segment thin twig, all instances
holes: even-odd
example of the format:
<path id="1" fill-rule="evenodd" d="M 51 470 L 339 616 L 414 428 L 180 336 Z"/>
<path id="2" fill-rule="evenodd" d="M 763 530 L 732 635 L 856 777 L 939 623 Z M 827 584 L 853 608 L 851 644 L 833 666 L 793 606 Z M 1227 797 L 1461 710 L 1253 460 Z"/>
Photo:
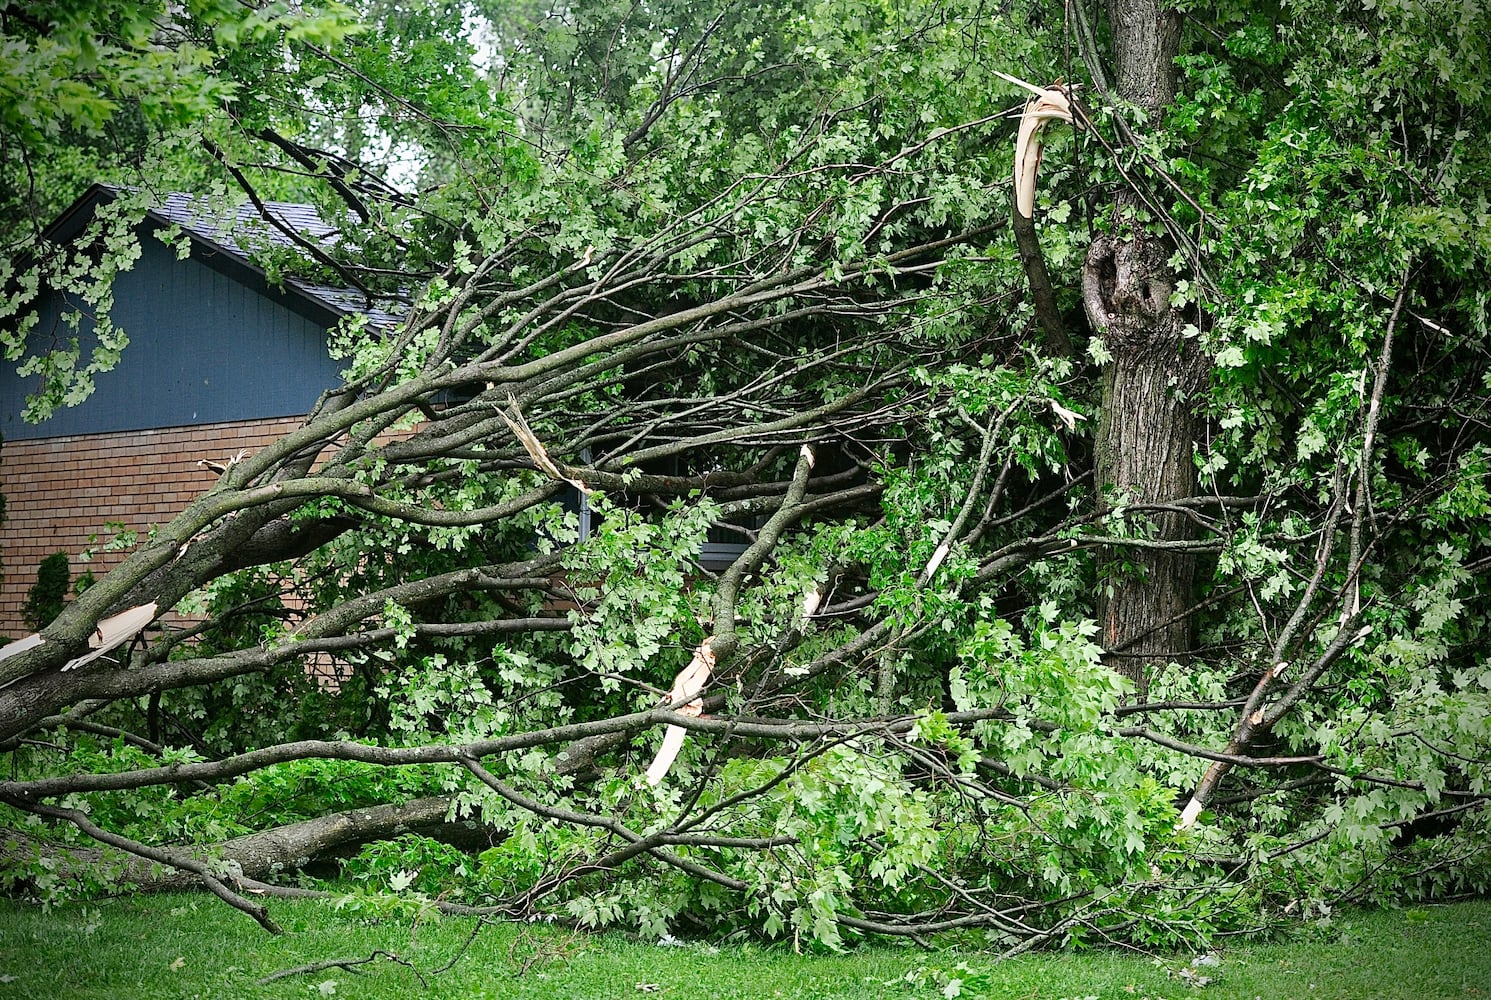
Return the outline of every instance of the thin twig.
<path id="1" fill-rule="evenodd" d="M 265 985 L 278 980 L 298 975 L 311 974 L 333 968 L 342 968 L 354 972 L 356 967 L 369 964 L 382 959 L 409 969 L 419 980 L 422 986 L 428 990 L 429 984 L 427 978 L 410 962 L 391 952 L 381 949 L 376 949 L 363 958 L 340 958 L 323 960 L 281 970 L 256 980 L 256 985 Z"/>

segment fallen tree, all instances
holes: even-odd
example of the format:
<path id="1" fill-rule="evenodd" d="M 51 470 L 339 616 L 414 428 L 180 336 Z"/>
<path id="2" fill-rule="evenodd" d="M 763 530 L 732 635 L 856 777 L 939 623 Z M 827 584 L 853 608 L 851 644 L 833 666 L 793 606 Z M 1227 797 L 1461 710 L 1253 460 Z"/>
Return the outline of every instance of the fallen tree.
<path id="1" fill-rule="evenodd" d="M 291 44 L 296 69 L 212 147 L 226 175 L 253 192 L 288 175 L 347 207 L 347 238 L 298 265 L 409 304 L 396 334 L 350 324 L 334 344 L 349 367 L 293 433 L 240 461 L 30 639 L 0 649 L 0 735 L 14 762 L 0 799 L 25 838 L 6 851 L 4 879 L 45 896 L 39 839 L 106 845 L 85 862 L 139 885 L 148 866 L 173 867 L 273 928 L 262 895 L 337 890 L 272 885 L 275 867 L 366 840 L 360 873 L 449 908 L 640 927 L 750 928 L 838 945 L 846 934 L 926 935 L 978 929 L 1008 951 L 1068 940 L 1187 941 L 1347 900 L 1478 890 L 1486 885 L 1484 764 L 1491 744 L 1479 614 L 1486 602 L 1484 317 L 1470 291 L 1485 251 L 1457 229 L 1445 172 L 1480 170 L 1484 153 L 1403 146 L 1356 155 L 1368 113 L 1264 72 L 1285 58 L 1300 81 L 1347 73 L 1357 50 L 1347 28 L 1320 49 L 1300 26 L 1221 23 L 1227 46 L 1183 36 L 1178 14 L 1140 3 L 1115 5 L 1111 62 L 1091 29 L 1070 24 L 1090 91 L 1012 85 L 978 32 L 1056 74 L 1061 34 L 1035 40 L 1017 18 L 915 4 L 868 27 L 810 10 L 783 24 L 766 10 L 679 21 L 654 53 L 648 11 L 608 12 L 566 28 L 579 60 L 566 73 L 538 46 L 502 104 L 429 110 L 346 50 Z M 381 108 L 441 181 L 413 203 L 367 167 L 319 147 L 301 99 L 333 78 Z M 492 847 L 459 860 L 419 837 L 379 846 L 402 826 L 443 817 L 481 823 Z M 1080 128 L 1052 142 L 1042 176 L 1031 118 L 1055 107 Z M 1484 106 L 1464 94 L 1417 124 L 1484 119 Z M 1424 49 L 1442 43 L 1395 14 L 1361 14 Z M 678 758 L 644 776 L 666 731 Z M 720 536 L 737 542 L 723 563 L 702 558 Z M 1081 205 L 1088 186 L 1112 193 L 1112 205 Z"/>

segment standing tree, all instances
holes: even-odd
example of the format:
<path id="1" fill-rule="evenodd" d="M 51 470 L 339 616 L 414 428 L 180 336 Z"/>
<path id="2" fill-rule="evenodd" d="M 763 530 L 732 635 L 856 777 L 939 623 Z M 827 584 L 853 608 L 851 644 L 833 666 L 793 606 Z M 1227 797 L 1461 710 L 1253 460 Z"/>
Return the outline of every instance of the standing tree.
<path id="1" fill-rule="evenodd" d="M 40 628 L 51 622 L 61 611 L 66 602 L 71 576 L 67 553 L 59 552 L 46 557 L 38 566 L 35 584 L 28 590 L 27 598 L 22 610 L 23 617 L 27 624 L 34 628 Z"/>
<path id="2" fill-rule="evenodd" d="M 1168 230 L 1170 211 L 1164 199 L 1137 181 L 1117 188 L 1106 228 L 1089 245 L 1082 273 L 1083 303 L 1099 348 L 1092 353 L 1101 360 L 1101 415 L 1094 444 L 1095 481 L 1105 506 L 1149 508 L 1154 547 L 1111 557 L 1099 582 L 1098 617 L 1103 645 L 1116 669 L 1134 682 L 1138 699 L 1145 697 L 1151 672 L 1169 660 L 1186 657 L 1191 651 L 1194 556 L 1187 551 L 1191 522 L 1180 505 L 1196 497 L 1195 449 L 1199 395 L 1205 385 L 1208 362 L 1197 337 L 1197 325 L 1177 297 L 1176 254 L 1179 246 Z M 1180 12 L 1155 0 L 1126 0 L 1109 5 L 1114 77 L 1113 92 L 1129 136 L 1159 132 L 1176 94 L 1182 19 Z"/>

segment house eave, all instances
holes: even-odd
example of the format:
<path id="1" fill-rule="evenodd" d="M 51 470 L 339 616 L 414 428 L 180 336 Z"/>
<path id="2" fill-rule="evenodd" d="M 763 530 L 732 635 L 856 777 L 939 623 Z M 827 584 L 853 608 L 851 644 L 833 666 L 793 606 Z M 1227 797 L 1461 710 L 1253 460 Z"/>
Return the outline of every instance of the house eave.
<path id="1" fill-rule="evenodd" d="M 344 318 L 356 314 L 354 310 L 344 309 L 315 296 L 289 280 L 278 283 L 271 282 L 266 271 L 241 252 L 180 224 L 153 208 L 147 208 L 145 218 L 153 233 L 176 226 L 190 241 L 192 259 L 272 300 L 278 301 L 302 317 L 329 328 Z M 94 183 L 43 231 L 43 238 L 54 243 L 72 243 L 82 236 L 98 205 L 115 200 L 118 191 L 105 183 Z"/>

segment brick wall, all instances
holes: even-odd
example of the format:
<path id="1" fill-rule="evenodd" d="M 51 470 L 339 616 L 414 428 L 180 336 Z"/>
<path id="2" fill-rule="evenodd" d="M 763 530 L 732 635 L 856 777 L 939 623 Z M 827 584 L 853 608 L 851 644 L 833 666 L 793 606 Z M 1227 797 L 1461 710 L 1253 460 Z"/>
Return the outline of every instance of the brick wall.
<path id="1" fill-rule="evenodd" d="M 221 461 L 245 449 L 251 452 L 274 441 L 301 423 L 304 418 L 274 418 L 243 422 L 6 442 L 0 450 L 0 492 L 6 496 L 8 521 L 0 531 L 0 636 L 18 637 L 30 631 L 22 622 L 20 611 L 42 558 L 61 550 L 69 555 L 73 579 L 88 570 L 99 576 L 124 558 L 125 553 L 97 553 L 91 562 L 80 561 L 79 554 L 91 546 L 100 548 L 115 532 L 105 525 L 116 521 L 144 536 L 151 526 L 168 522 L 192 499 L 213 485 L 217 475 L 197 464 L 200 459 Z"/>

